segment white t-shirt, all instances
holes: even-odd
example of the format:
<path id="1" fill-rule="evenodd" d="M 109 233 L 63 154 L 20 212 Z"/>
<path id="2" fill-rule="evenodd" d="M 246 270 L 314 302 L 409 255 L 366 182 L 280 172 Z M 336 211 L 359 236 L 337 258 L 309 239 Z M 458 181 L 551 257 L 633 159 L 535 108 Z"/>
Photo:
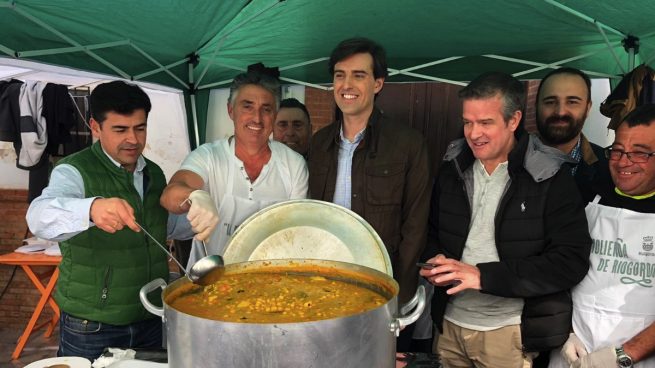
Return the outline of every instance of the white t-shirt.
<path id="1" fill-rule="evenodd" d="M 219 213 L 220 222 L 206 243 L 208 253 L 222 255 L 229 240 L 236 229 L 245 219 L 269 205 L 287 200 L 306 198 L 308 189 L 308 170 L 303 157 L 282 143 L 272 141 L 268 143 L 271 150 L 271 158 L 264 166 L 260 174 L 254 182 L 250 181 L 242 161 L 235 156 L 234 140 L 223 139 L 197 147 L 184 161 L 180 169 L 192 171 L 200 176 L 204 182 L 203 190 L 207 191 L 214 201 Z M 192 265 L 204 255 L 203 244 L 194 240 L 188 265 Z M 232 185 L 228 182 L 232 177 Z M 221 206 L 225 201 L 225 207 Z"/>
<path id="2" fill-rule="evenodd" d="M 302 156 L 285 145 L 275 141 L 269 141 L 271 156 L 269 162 L 265 165 L 256 181 L 251 183 L 244 169 L 242 170 L 243 164 L 234 154 L 234 138 L 230 144 L 229 139 L 222 139 L 213 142 L 204 144 L 191 152 L 183 162 L 180 169 L 192 171 L 200 176 L 205 183 L 203 189 L 209 192 L 218 209 L 227 188 L 228 170 L 236 170 L 233 181 L 233 195 L 238 197 L 256 200 L 278 200 L 301 199 L 306 198 L 308 187 L 308 172 L 306 162 Z M 281 175 L 288 175 L 287 180 L 291 185 L 288 193 Z"/>

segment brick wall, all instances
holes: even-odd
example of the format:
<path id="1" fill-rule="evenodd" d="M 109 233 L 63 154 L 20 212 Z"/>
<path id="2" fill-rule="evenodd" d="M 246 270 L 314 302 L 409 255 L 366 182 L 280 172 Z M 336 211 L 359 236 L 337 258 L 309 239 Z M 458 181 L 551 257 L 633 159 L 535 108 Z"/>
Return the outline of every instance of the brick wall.
<path id="1" fill-rule="evenodd" d="M 334 104 L 333 92 L 310 87 L 305 87 L 305 104 L 310 114 L 313 133 L 334 121 L 335 103 Z"/>
<path id="2" fill-rule="evenodd" d="M 536 96 L 540 84 L 540 80 L 530 80 L 526 82 L 527 92 L 527 101 L 525 123 L 526 130 L 529 132 L 536 132 L 536 108 L 535 110 Z"/>
<path id="3" fill-rule="evenodd" d="M 310 113 L 313 133 L 334 121 L 335 105 L 333 95 L 333 91 L 327 91 L 310 87 L 305 87 L 305 104 Z M 540 80 L 528 80 L 525 85 L 527 91 L 525 127 L 528 132 L 536 132 L 536 112 L 535 110 L 536 96 L 540 82 Z"/>
<path id="4" fill-rule="evenodd" d="M 0 265 L 0 293 L 7 287 L 6 291 L 0 300 L 0 329 L 19 336 L 31 317 L 32 312 L 40 297 L 40 293 L 36 289 L 21 268 L 17 268 L 13 278 L 9 284 L 14 266 Z M 21 245 L 27 226 L 25 219 L 25 215 L 28 207 L 26 190 L 0 189 L 0 208 L 3 216 L 0 222 L 0 253 L 6 253 L 11 252 Z M 52 317 L 50 310 L 47 306 L 39 322 L 43 322 Z M 35 272 L 40 273 L 52 269 L 47 267 L 34 267 Z"/>

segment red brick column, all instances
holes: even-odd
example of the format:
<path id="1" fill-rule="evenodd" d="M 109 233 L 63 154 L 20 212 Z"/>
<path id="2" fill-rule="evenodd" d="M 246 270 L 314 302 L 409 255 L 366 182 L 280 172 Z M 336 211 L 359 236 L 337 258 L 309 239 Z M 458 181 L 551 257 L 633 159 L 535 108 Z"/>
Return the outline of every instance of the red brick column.
<path id="1" fill-rule="evenodd" d="M 313 133 L 334 121 L 334 117 L 335 105 L 332 91 L 327 91 L 310 87 L 305 87 L 305 104 L 310 114 Z"/>
<path id="2" fill-rule="evenodd" d="M 17 337 L 22 333 L 41 295 L 35 288 L 22 269 L 18 267 L 12 280 L 0 301 L 0 330 L 13 334 Z M 0 220 L 0 254 L 8 253 L 13 251 L 21 245 L 27 226 L 25 218 L 28 206 L 27 199 L 27 190 L 0 189 L 0 207 L 2 214 Z M 7 286 L 15 266 L 0 265 L 0 293 Z M 37 325 L 52 317 L 52 313 L 47 306 Z M 36 267 L 35 272 L 39 273 L 47 269 Z"/>

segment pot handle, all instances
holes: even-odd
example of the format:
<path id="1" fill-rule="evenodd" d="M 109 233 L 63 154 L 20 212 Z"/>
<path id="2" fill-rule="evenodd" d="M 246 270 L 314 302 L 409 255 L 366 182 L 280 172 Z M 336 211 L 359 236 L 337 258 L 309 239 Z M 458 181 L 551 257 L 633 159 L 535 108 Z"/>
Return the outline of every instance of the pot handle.
<path id="1" fill-rule="evenodd" d="M 166 281 L 161 278 L 157 278 L 143 286 L 140 290 L 139 295 L 141 302 L 147 311 L 155 315 L 159 316 L 163 318 L 164 314 L 164 309 L 158 307 L 154 305 L 148 300 L 147 295 L 152 292 L 158 288 L 164 289 L 167 285 Z"/>
<path id="2" fill-rule="evenodd" d="M 413 298 L 406 304 L 401 307 L 400 312 L 401 310 L 400 316 L 395 319 L 391 324 L 391 331 L 399 337 L 400 330 L 418 320 L 421 315 L 422 314 L 426 304 L 426 294 L 424 285 L 420 285 L 417 290 Z M 413 312 L 409 312 L 413 309 Z"/>

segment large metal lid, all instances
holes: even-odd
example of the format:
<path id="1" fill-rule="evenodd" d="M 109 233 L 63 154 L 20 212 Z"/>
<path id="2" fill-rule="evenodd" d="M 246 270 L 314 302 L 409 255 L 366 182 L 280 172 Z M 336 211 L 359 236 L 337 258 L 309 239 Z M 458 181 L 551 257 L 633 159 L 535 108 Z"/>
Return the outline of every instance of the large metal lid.
<path id="1" fill-rule="evenodd" d="M 239 226 L 226 246 L 223 256 L 226 263 L 274 259 L 317 259 L 338 261 L 352 263 L 372 268 L 392 276 L 392 269 L 389 256 L 382 241 L 375 231 L 365 220 L 355 213 L 343 207 L 327 202 L 306 199 L 282 202 L 268 207 L 254 214 Z"/>

